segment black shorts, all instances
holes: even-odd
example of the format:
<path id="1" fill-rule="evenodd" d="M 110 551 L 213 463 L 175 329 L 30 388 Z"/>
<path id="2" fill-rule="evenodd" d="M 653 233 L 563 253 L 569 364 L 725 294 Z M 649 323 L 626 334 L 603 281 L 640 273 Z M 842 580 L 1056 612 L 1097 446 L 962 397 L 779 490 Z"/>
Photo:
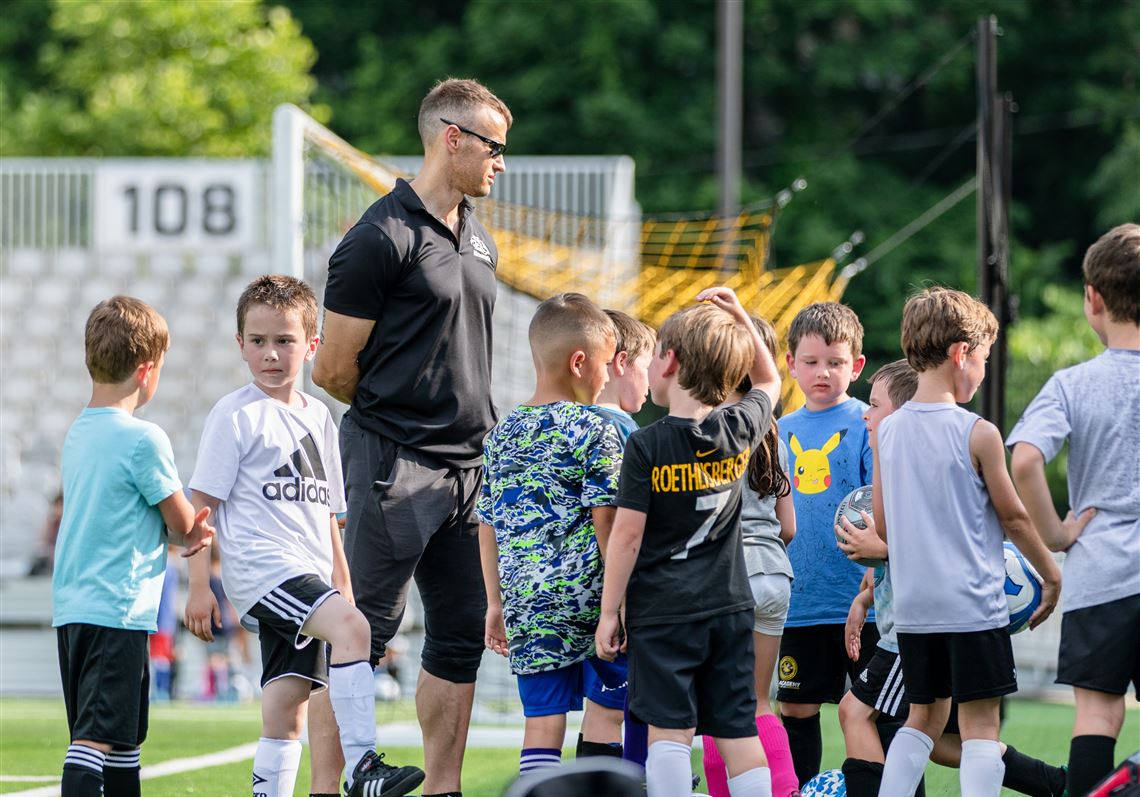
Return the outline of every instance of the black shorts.
<path id="1" fill-rule="evenodd" d="M 148 633 L 140 630 L 126 630 L 86 624 L 69 624 L 56 628 L 60 672 L 71 740 L 87 740 L 109 744 L 116 749 L 134 749 L 145 741 L 148 729 L 149 683 Z"/>
<path id="2" fill-rule="evenodd" d="M 688 623 L 635 626 L 629 630 L 629 676 L 630 710 L 640 721 L 660 728 L 677 729 L 695 728 L 697 734 L 721 738 L 741 738 L 756 735 L 754 681 L 755 656 L 752 636 L 754 610 L 747 609 Z"/>
<path id="3" fill-rule="evenodd" d="M 866 667 L 877 648 L 879 636 L 874 623 L 866 623 L 861 633 L 861 652 L 859 662 L 852 661 L 846 651 L 843 624 L 834 624 L 786 628 L 783 633 L 777 670 L 778 680 L 777 700 L 781 702 L 815 704 L 838 703 L 846 690 L 848 679 L 854 680 Z"/>
<path id="4" fill-rule="evenodd" d="M 264 596 L 249 611 L 245 617 L 256 620 L 262 659 L 261 687 L 282 677 L 296 677 L 312 681 L 314 689 L 326 687 L 328 682 L 328 668 L 327 645 L 301 633 L 301 628 L 315 610 L 330 596 L 339 593 L 315 575 L 304 575 L 287 580 Z"/>
<path id="5" fill-rule="evenodd" d="M 1140 594 L 1107 603 L 1067 612 L 1063 615 L 1057 678 L 1057 683 L 1113 694 L 1125 695 L 1130 681 L 1136 695 L 1140 698 Z"/>
<path id="6" fill-rule="evenodd" d="M 854 697 L 866 705 L 878 711 L 883 715 L 897 719 L 906 719 L 909 709 L 901 662 L 899 654 L 877 647 L 866 667 L 852 682 L 851 691 Z"/>
<path id="7" fill-rule="evenodd" d="M 350 568 L 356 607 L 367 617 L 371 628 L 371 660 L 376 665 L 401 625 L 411 580 L 414 576 L 424 606 L 425 632 L 421 666 L 432 675 L 456 683 L 473 683 L 482 658 L 486 597 L 479 557 L 478 522 L 473 512 L 481 486 L 481 467 L 455 470 L 411 449 L 399 447 L 394 442 L 362 428 L 349 414 L 341 418 L 340 439 L 347 503 L 345 550 Z"/>
<path id="8" fill-rule="evenodd" d="M 960 703 L 1006 695 L 1017 691 L 1015 666 L 1008 627 L 980 631 L 952 633 L 897 633 L 908 699 L 911 704 L 931 704 L 937 699 L 952 697 Z"/>

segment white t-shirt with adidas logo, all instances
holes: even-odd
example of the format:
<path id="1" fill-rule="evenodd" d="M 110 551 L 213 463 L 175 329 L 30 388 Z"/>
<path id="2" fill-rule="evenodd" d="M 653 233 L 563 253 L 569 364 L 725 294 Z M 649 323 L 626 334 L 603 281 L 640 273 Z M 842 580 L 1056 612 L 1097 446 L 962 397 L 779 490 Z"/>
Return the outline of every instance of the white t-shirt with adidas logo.
<path id="1" fill-rule="evenodd" d="M 292 408 L 272 398 L 252 383 L 221 398 L 207 416 L 190 487 L 221 500 L 216 518 L 211 519 L 218 531 L 224 591 L 241 617 L 265 594 L 288 579 L 305 574 L 316 574 L 330 584 L 333 570 L 329 515 L 346 510 L 336 427 L 326 406 L 303 392 L 304 407 Z"/>

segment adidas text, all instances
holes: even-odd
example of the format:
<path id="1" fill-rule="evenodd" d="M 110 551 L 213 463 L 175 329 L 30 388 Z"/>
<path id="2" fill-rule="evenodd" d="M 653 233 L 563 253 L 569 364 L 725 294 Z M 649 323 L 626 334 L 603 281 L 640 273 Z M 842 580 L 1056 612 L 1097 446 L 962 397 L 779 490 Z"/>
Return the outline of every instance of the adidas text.
<path id="1" fill-rule="evenodd" d="M 268 482 L 263 485 L 263 495 L 267 500 L 276 501 L 319 503 L 326 506 L 330 506 L 330 495 L 329 488 L 312 482 L 303 482 L 301 478 L 295 477 L 291 482 Z"/>

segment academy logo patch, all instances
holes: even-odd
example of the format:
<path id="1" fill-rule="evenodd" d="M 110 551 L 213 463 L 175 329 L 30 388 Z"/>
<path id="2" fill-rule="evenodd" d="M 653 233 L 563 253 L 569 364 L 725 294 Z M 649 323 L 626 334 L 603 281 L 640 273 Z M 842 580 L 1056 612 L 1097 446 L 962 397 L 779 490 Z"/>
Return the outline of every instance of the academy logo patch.
<path id="1" fill-rule="evenodd" d="M 489 249 L 482 239 L 476 235 L 472 235 L 470 241 L 474 256 L 483 260 L 494 268 L 494 263 Z"/>

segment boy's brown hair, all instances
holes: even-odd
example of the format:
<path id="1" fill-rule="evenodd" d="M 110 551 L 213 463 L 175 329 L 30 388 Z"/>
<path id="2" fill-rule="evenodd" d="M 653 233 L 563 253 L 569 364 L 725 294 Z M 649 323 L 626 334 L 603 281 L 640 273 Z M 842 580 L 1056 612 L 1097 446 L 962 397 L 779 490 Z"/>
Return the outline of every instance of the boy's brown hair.
<path id="1" fill-rule="evenodd" d="M 893 406 L 897 409 L 913 398 L 917 390 L 918 384 L 918 374 L 910 365 L 906 359 L 898 359 L 879 368 L 871 378 L 869 383 L 872 387 L 877 381 L 885 381 L 889 398 Z"/>
<path id="2" fill-rule="evenodd" d="M 658 330 L 658 345 L 661 352 L 673 351 L 679 364 L 678 385 L 707 407 L 720 405 L 747 373 L 755 355 L 751 337 L 726 311 L 709 304 L 702 304 L 683 309 L 668 317 Z"/>
<path id="3" fill-rule="evenodd" d="M 239 334 L 243 334 L 245 318 L 251 306 L 261 304 L 282 312 L 296 311 L 300 318 L 307 340 L 317 335 L 317 301 L 312 289 L 303 281 L 291 276 L 276 274 L 259 276 L 249 283 L 239 298 L 236 311 L 237 329 Z"/>
<path id="4" fill-rule="evenodd" d="M 486 107 L 502 115 L 509 130 L 514 120 L 507 105 L 477 80 L 448 78 L 437 83 L 422 100 L 418 115 L 418 129 L 425 148 L 444 124 L 439 117 L 449 118 L 452 122 L 470 126 L 473 112 L 480 107 Z"/>
<path id="5" fill-rule="evenodd" d="M 1085 256 L 1082 269 L 1085 283 L 1095 289 L 1103 299 L 1110 320 L 1140 324 L 1140 225 L 1129 223 L 1117 226 L 1102 236 L 1090 247 Z"/>
<path id="6" fill-rule="evenodd" d="M 608 309 L 604 311 L 611 321 L 616 331 L 616 353 L 626 352 L 631 361 L 647 353 L 652 353 L 656 342 L 656 335 L 653 329 L 643 322 L 619 310 Z"/>
<path id="7" fill-rule="evenodd" d="M 141 363 L 157 362 L 168 349 L 170 341 L 168 326 L 164 318 L 148 304 L 134 297 L 118 295 L 97 304 L 87 319 L 85 330 L 85 353 L 87 369 L 95 383 L 116 384 L 127 379 Z"/>
<path id="8" fill-rule="evenodd" d="M 537 362 L 548 367 L 555 367 L 562 358 L 577 350 L 582 350 L 591 353 L 615 339 L 615 328 L 608 315 L 585 295 L 573 292 L 565 292 L 554 296 L 540 303 L 529 325 L 528 336 L 532 352 Z"/>
<path id="9" fill-rule="evenodd" d="M 908 363 L 920 373 L 937 367 L 947 360 L 949 347 L 954 343 L 966 342 L 970 350 L 995 340 L 998 332 L 998 323 L 994 315 L 984 303 L 963 292 L 941 287 L 930 287 L 909 298 L 904 307 L 901 331 L 901 344 Z"/>
<path id="10" fill-rule="evenodd" d="M 812 334 L 819 335 L 828 346 L 838 342 L 847 342 L 850 346 L 852 357 L 857 359 L 861 354 L 864 330 L 855 312 L 845 305 L 837 302 L 821 302 L 811 304 L 799 311 L 793 320 L 788 332 L 788 351 L 794 356 L 799 343 L 805 336 Z"/>

